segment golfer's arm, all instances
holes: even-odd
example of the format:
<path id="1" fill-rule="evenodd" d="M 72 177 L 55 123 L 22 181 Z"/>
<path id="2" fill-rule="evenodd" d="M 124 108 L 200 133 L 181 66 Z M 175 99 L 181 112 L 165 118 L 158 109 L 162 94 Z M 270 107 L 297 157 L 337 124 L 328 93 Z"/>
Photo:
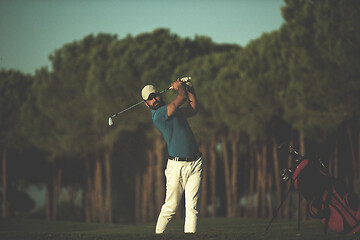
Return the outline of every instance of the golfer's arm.
<path id="1" fill-rule="evenodd" d="M 172 116 L 179 107 L 183 104 L 184 104 L 187 98 L 187 93 L 184 87 L 183 86 L 179 86 L 178 91 L 178 93 L 176 97 L 173 101 L 168 104 L 167 105 L 167 109 L 168 117 Z"/>
<path id="2" fill-rule="evenodd" d="M 190 88 L 192 89 L 188 91 L 188 94 L 189 104 L 186 108 L 182 109 L 183 112 L 186 117 L 190 117 L 194 116 L 197 113 L 198 109 L 198 103 L 196 95 L 194 88 Z"/>

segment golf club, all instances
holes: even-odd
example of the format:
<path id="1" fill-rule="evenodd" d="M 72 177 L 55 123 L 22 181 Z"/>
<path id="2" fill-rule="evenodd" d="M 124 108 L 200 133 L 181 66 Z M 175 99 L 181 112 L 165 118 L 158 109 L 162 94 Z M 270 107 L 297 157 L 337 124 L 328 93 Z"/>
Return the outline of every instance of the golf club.
<path id="1" fill-rule="evenodd" d="M 110 127 L 111 126 L 113 125 L 113 118 L 139 105 L 146 101 L 144 100 L 141 101 L 119 112 L 111 116 L 108 121 Z M 191 77 L 184 77 L 180 79 L 179 78 L 177 79 L 187 84 L 190 83 Z M 159 92 L 159 94 L 161 94 L 173 88 L 172 87 L 172 86 L 169 87 Z"/>
<path id="2" fill-rule="evenodd" d="M 113 118 L 133 108 L 143 103 L 144 102 L 146 101 L 144 100 L 143 100 L 139 102 L 119 112 L 115 114 L 110 117 L 109 118 L 109 126 L 112 126 L 113 124 Z M 161 94 L 173 88 L 171 86 L 165 89 L 158 93 Z"/>

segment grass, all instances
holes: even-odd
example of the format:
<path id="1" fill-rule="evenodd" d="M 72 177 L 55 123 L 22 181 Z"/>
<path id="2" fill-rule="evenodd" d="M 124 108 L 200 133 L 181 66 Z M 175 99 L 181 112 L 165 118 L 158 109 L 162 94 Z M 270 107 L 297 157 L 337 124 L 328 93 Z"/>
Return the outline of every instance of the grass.
<path id="1" fill-rule="evenodd" d="M 179 240 L 184 239 L 193 240 L 236 240 L 240 239 L 259 240 L 276 240 L 280 239 L 291 240 L 341 240 L 351 239 L 354 240 L 360 240 L 360 236 L 353 236 L 349 237 L 333 232 L 324 233 L 323 225 L 317 220 L 305 221 L 301 222 L 300 237 L 297 230 L 297 220 L 285 220 L 276 219 L 266 234 L 264 233 L 269 221 L 268 219 L 226 218 L 208 218 L 200 220 L 198 233 L 194 235 L 183 234 L 183 221 L 178 220 L 171 223 L 168 228 L 168 232 L 160 237 L 154 234 L 155 223 L 147 224 L 130 225 L 120 224 L 90 224 L 75 222 L 47 221 L 24 219 L 9 219 L 0 221 L 0 240 L 7 240 L 33 239 L 44 240 L 80 240 L 125 240 L 132 239 L 141 240 L 150 239 Z"/>

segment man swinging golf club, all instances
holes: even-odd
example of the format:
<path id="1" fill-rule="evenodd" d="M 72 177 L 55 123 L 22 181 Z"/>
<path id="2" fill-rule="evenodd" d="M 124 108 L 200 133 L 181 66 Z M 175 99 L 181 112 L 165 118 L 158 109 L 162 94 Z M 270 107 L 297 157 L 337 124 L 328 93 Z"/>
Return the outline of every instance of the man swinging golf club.
<path id="1" fill-rule="evenodd" d="M 201 186 L 203 166 L 202 155 L 199 151 L 198 145 L 191 129 L 186 119 L 196 114 L 197 110 L 197 100 L 194 89 L 188 78 L 186 77 L 171 83 L 172 89 L 178 92 L 174 100 L 166 105 L 154 86 L 150 85 L 145 86 L 142 90 L 142 97 L 145 101 L 146 106 L 152 110 L 152 119 L 156 127 L 162 134 L 167 144 L 169 155 L 165 172 L 166 180 L 166 197 L 157 221 L 155 233 L 160 234 L 164 233 L 165 229 L 172 218 L 184 192 L 185 192 L 185 206 L 186 210 L 184 230 L 185 233 L 195 233 L 197 229 L 198 216 L 199 210 L 200 186 Z M 189 103 L 186 107 L 180 108 L 188 99 Z"/>

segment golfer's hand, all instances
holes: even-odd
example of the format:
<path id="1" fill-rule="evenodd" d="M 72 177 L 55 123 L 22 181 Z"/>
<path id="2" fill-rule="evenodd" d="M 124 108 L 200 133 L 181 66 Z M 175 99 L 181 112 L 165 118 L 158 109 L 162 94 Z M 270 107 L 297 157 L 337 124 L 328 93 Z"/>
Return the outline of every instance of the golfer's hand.
<path id="1" fill-rule="evenodd" d="M 173 89 L 177 91 L 180 89 L 178 88 L 183 88 L 182 84 L 183 82 L 179 80 L 176 81 L 171 84 L 172 88 Z"/>
<path id="2" fill-rule="evenodd" d="M 189 88 L 193 87 L 193 86 L 191 82 L 190 83 L 191 77 L 183 77 L 179 80 L 182 81 L 185 85 L 186 83 L 186 87 L 191 87 Z"/>

